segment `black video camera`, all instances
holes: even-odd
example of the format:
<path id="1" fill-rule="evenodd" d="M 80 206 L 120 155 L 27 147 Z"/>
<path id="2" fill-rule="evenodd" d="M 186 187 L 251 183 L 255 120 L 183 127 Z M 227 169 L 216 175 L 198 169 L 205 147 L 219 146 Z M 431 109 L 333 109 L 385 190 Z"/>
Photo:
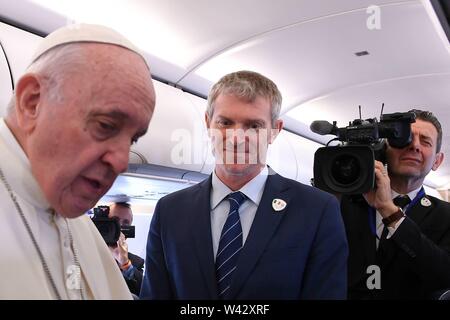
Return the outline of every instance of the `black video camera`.
<path id="1" fill-rule="evenodd" d="M 314 121 L 310 127 L 313 132 L 324 135 L 329 134 L 337 136 L 329 142 L 338 140 L 343 143 L 339 146 L 328 146 L 320 148 L 316 151 L 314 158 L 314 186 L 326 191 L 336 194 L 346 194 L 353 195 L 365 193 L 374 188 L 375 184 L 374 165 L 374 159 L 385 163 L 386 137 L 390 147 L 402 148 L 408 145 L 412 140 L 411 131 L 411 123 L 415 122 L 415 114 L 411 112 L 382 115 L 379 123 L 376 118 L 364 120 L 358 119 L 353 121 L 346 127 L 337 129 L 336 122 L 332 124 L 326 121 Z"/>
<path id="2" fill-rule="evenodd" d="M 135 238 L 135 226 L 120 226 L 118 219 L 114 218 L 109 218 L 109 206 L 99 206 L 94 208 L 94 216 L 92 217 L 92 221 L 96 226 L 105 241 L 107 245 L 112 247 L 116 246 L 121 232 L 125 235 L 126 238 Z"/>

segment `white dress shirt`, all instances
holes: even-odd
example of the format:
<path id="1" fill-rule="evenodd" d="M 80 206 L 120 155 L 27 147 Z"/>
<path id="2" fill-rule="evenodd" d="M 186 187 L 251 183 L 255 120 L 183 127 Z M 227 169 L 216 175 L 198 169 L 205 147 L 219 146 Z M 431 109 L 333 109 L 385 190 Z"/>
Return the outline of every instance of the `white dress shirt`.
<path id="1" fill-rule="evenodd" d="M 214 256 L 216 256 L 222 229 L 226 221 L 230 207 L 228 200 L 224 198 L 233 191 L 219 179 L 214 171 L 212 175 L 212 186 L 210 204 L 211 202 L 211 227 L 213 244 Z M 247 238 L 263 193 L 268 174 L 268 169 L 266 165 L 261 172 L 239 190 L 234 191 L 239 191 L 246 195 L 248 199 L 239 207 L 239 214 L 242 227 L 243 242 L 243 246 Z"/>
<path id="2" fill-rule="evenodd" d="M 381 238 L 382 232 L 384 228 L 384 224 L 382 222 L 383 217 L 381 215 L 377 210 L 376 213 L 376 228 L 377 236 L 376 243 L 377 249 L 379 244 L 379 239 Z M 402 222 L 404 221 L 405 217 L 400 218 L 393 227 L 387 227 L 388 231 L 388 233 L 386 237 L 386 239 L 390 239 L 393 235 Z M 412 191 L 407 194 L 411 201 L 416 197 L 420 190 L 421 190 L 422 186 Z M 391 189 L 391 195 L 392 199 L 394 199 L 401 194 L 398 193 Z M 404 208 L 404 212 L 409 206 L 409 204 L 408 206 Z"/>

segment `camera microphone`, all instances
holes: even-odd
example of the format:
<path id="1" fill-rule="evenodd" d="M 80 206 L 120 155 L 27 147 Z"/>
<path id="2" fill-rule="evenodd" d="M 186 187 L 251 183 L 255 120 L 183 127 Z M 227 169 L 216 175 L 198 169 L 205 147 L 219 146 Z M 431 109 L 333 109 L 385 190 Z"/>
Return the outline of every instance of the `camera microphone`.
<path id="1" fill-rule="evenodd" d="M 310 128 L 312 132 L 322 135 L 332 134 L 336 134 L 337 129 L 334 125 L 327 121 L 323 120 L 316 120 L 311 123 Z"/>

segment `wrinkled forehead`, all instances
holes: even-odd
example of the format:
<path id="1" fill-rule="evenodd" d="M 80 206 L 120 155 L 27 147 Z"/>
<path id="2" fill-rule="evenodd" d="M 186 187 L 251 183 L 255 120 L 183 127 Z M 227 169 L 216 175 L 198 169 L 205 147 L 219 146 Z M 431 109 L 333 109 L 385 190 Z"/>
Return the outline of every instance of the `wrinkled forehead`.
<path id="1" fill-rule="evenodd" d="M 152 112 L 155 104 L 155 93 L 150 73 L 145 62 L 141 56 L 132 51 L 118 46 L 107 44 L 87 44 L 87 56 L 89 61 L 89 65 L 83 77 L 86 82 L 89 83 L 94 99 L 97 94 L 106 94 L 112 98 L 123 95 L 137 99 L 145 106 L 148 112 Z"/>
<path id="2" fill-rule="evenodd" d="M 258 95 L 251 99 L 237 95 L 233 94 L 220 94 L 216 100 L 215 105 L 214 112 L 218 111 L 219 115 L 233 114 L 237 111 L 233 108 L 238 104 L 244 104 L 250 107 L 247 111 L 251 113 L 250 117 L 267 117 L 271 118 L 271 105 L 269 100 L 265 96 Z M 244 115 L 245 110 L 240 110 L 239 115 Z"/>
<path id="3" fill-rule="evenodd" d="M 436 143 L 438 134 L 437 130 L 434 125 L 430 122 L 421 120 L 422 119 L 417 119 L 416 122 L 412 123 L 411 126 L 412 134 L 424 136 L 433 139 Z"/>

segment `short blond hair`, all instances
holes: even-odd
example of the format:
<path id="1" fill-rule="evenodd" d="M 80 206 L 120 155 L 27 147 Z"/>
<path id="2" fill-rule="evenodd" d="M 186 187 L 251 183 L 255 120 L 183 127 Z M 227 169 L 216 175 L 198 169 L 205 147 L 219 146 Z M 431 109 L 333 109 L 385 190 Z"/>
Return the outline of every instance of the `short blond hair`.
<path id="1" fill-rule="evenodd" d="M 211 119 L 214 112 L 214 103 L 220 94 L 231 94 L 251 102 L 255 100 L 258 97 L 263 97 L 269 99 L 271 106 L 271 113 L 272 125 L 274 125 L 275 121 L 279 118 L 282 101 L 282 96 L 275 83 L 266 77 L 256 72 L 250 71 L 238 71 L 224 76 L 215 84 L 213 86 L 209 94 L 207 104 L 207 113 L 209 118 Z"/>

